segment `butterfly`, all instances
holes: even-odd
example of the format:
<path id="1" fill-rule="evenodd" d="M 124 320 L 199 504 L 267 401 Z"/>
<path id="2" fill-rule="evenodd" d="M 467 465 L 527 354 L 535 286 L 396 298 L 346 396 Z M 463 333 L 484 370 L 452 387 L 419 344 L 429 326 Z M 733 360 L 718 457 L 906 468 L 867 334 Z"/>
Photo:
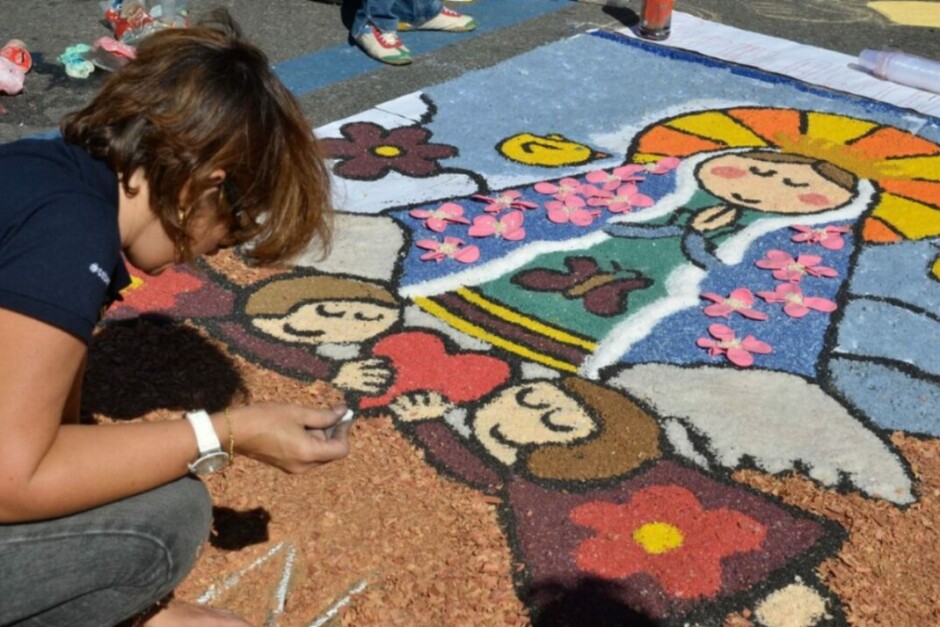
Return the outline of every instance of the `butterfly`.
<path id="1" fill-rule="evenodd" d="M 595 259 L 588 257 L 566 257 L 564 263 L 568 272 L 541 268 L 519 272 L 510 281 L 530 291 L 547 292 L 557 292 L 569 299 L 582 299 L 585 310 L 595 315 L 609 317 L 623 314 L 627 311 L 629 294 L 633 291 L 647 288 L 653 284 L 653 280 L 634 270 L 625 270 L 613 261 L 613 272 L 602 271 Z"/>

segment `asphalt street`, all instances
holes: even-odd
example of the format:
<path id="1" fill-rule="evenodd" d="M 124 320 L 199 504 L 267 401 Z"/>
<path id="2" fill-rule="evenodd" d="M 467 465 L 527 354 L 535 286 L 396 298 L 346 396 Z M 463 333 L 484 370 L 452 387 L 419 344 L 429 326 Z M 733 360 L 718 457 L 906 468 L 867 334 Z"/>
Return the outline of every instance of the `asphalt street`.
<path id="1" fill-rule="evenodd" d="M 476 16 L 481 28 L 468 34 L 409 32 L 402 37 L 417 56 L 412 66 L 390 67 L 369 59 L 350 43 L 344 22 L 349 9 L 331 0 L 188 0 L 193 15 L 220 5 L 228 7 L 251 39 L 267 52 L 280 75 L 300 99 L 313 127 L 346 117 L 385 101 L 456 77 L 468 71 L 487 67 L 538 46 L 594 28 L 614 29 L 635 25 L 642 0 L 625 0 L 623 8 L 569 0 L 479 0 L 449 6 Z M 111 33 L 103 22 L 99 0 L 51 0 L 35 3 L 4 1 L 0 17 L 0 42 L 14 37 L 25 40 L 34 57 L 34 68 L 27 78 L 25 91 L 17 96 L 0 95 L 0 142 L 54 130 L 61 116 L 87 102 L 105 74 L 99 70 L 85 80 L 69 78 L 57 58 L 70 44 L 89 43 Z M 898 24 L 871 8 L 866 0 L 679 0 L 675 9 L 724 24 L 855 55 L 865 48 L 890 47 L 940 60 L 940 33 L 937 28 Z M 467 97 L 498 97 L 498 88 L 491 93 Z"/>

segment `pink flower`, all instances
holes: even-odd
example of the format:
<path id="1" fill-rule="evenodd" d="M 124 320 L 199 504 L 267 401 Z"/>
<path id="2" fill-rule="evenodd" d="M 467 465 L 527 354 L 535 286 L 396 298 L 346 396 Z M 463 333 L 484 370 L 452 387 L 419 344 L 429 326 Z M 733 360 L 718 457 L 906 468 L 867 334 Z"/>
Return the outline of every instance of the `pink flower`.
<path id="1" fill-rule="evenodd" d="M 835 269 L 818 265 L 823 258 L 813 255 L 800 255 L 795 259 L 786 252 L 778 250 L 771 250 L 766 253 L 766 258 L 756 261 L 755 264 L 760 268 L 773 270 L 773 277 L 778 280 L 788 281 L 792 283 L 799 283 L 806 274 L 816 277 L 835 277 L 839 275 Z"/>
<path id="2" fill-rule="evenodd" d="M 752 353 L 768 354 L 772 352 L 772 347 L 768 344 L 758 340 L 751 335 L 747 335 L 743 340 L 736 337 L 733 330 L 726 326 L 719 324 L 713 324 L 708 327 L 709 333 L 716 339 L 704 338 L 699 338 L 696 343 L 700 347 L 708 349 L 708 354 L 712 356 L 726 355 L 729 361 L 740 367 L 749 367 L 755 362 Z"/>
<path id="3" fill-rule="evenodd" d="M 417 209 L 410 211 L 409 215 L 416 218 L 425 219 L 425 226 L 431 230 L 439 233 L 444 231 L 448 223 L 455 223 L 468 224 L 471 222 L 464 215 L 464 208 L 455 203 L 445 203 L 436 210 L 432 211 Z"/>
<path id="4" fill-rule="evenodd" d="M 818 244 L 829 250 L 841 250 L 845 244 L 842 234 L 847 233 L 851 230 L 847 227 L 841 226 L 826 226 L 822 228 L 814 228 L 803 225 L 794 225 L 790 228 L 800 232 L 792 237 L 792 242 Z"/>
<path id="5" fill-rule="evenodd" d="M 808 314 L 810 310 L 814 310 L 828 313 L 837 310 L 836 303 L 827 299 L 819 297 L 805 297 L 799 285 L 785 283 L 777 286 L 775 292 L 764 291 L 757 294 L 769 303 L 785 303 L 783 311 L 788 315 L 794 318 L 801 318 Z"/>
<path id="6" fill-rule="evenodd" d="M 645 178 L 635 175 L 640 172 L 646 172 L 646 168 L 641 165 L 632 164 L 615 168 L 610 172 L 603 170 L 598 170 L 588 173 L 585 178 L 589 182 L 595 185 L 599 185 L 602 190 L 611 191 L 619 187 L 622 183 L 631 182 L 641 182 Z"/>
<path id="7" fill-rule="evenodd" d="M 570 223 L 580 226 L 589 226 L 601 212 L 584 208 L 584 201 L 580 198 L 573 196 L 569 196 L 562 200 L 549 201 L 545 204 L 548 219 L 552 222 L 558 224 Z"/>
<path id="8" fill-rule="evenodd" d="M 681 160 L 675 157 L 666 157 L 654 163 L 647 164 L 645 167 L 646 171 L 658 175 L 664 174 L 677 168 L 680 164 Z"/>
<path id="9" fill-rule="evenodd" d="M 537 203 L 528 201 L 520 200 L 521 192 L 514 190 L 507 190 L 497 196 L 493 197 L 482 195 L 472 195 L 473 199 L 489 203 L 485 206 L 483 210 L 488 213 L 499 213 L 505 209 L 512 207 L 518 209 L 533 209 L 537 207 Z"/>
<path id="10" fill-rule="evenodd" d="M 631 212 L 633 208 L 637 207 L 641 208 L 650 206 L 654 204 L 653 199 L 646 195 L 639 193 L 636 185 L 631 182 L 621 186 L 614 192 L 606 190 L 595 190 L 597 193 L 587 201 L 590 206 L 607 206 L 610 211 L 614 213 L 627 213 Z"/>
<path id="11" fill-rule="evenodd" d="M 714 304 L 705 307 L 703 311 L 707 316 L 730 318 L 732 313 L 736 312 L 747 318 L 764 321 L 768 319 L 768 314 L 753 309 L 754 297 L 750 290 L 746 288 L 737 288 L 731 292 L 729 298 L 713 293 L 702 293 L 702 297 L 714 301 Z"/>
<path id="12" fill-rule="evenodd" d="M 534 190 L 542 194 L 552 195 L 558 200 L 564 200 L 577 194 L 581 193 L 583 185 L 573 178 L 562 178 L 557 185 L 549 182 L 541 182 L 534 185 Z"/>
<path id="13" fill-rule="evenodd" d="M 464 246 L 463 240 L 457 238 L 446 236 L 443 243 L 436 240 L 420 240 L 416 242 L 416 246 L 432 251 L 422 255 L 420 259 L 424 261 L 434 260 L 439 262 L 446 258 L 450 258 L 463 263 L 472 263 L 478 260 L 480 256 L 479 248 L 475 246 Z"/>
<path id="14" fill-rule="evenodd" d="M 468 234 L 475 237 L 482 237 L 495 236 L 506 240 L 515 241 L 522 240 L 525 236 L 525 232 L 522 226 L 524 219 L 523 211 L 514 211 L 505 215 L 499 220 L 489 215 L 482 215 L 475 218 L 472 226 L 468 229 Z"/>

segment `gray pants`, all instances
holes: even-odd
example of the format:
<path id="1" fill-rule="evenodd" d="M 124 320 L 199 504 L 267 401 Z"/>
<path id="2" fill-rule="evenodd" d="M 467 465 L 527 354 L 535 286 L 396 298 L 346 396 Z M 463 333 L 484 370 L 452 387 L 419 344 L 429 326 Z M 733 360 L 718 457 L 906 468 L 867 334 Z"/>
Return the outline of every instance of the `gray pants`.
<path id="1" fill-rule="evenodd" d="M 207 539 L 212 518 L 211 501 L 205 486 L 196 478 L 186 477 L 151 491 L 72 516 L 32 523 L 0 525 L 0 625 L 99 627 L 116 624 L 146 609 L 172 591 L 192 569 L 198 550 Z"/>

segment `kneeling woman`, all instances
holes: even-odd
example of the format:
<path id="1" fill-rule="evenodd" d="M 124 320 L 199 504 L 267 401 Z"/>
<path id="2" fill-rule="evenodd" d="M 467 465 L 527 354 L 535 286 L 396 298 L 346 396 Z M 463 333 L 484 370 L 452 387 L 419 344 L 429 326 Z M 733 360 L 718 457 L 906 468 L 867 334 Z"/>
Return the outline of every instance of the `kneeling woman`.
<path id="1" fill-rule="evenodd" d="M 150 274 L 252 239 L 249 255 L 262 264 L 285 260 L 317 239 L 328 243 L 329 194 L 327 172 L 319 149 L 297 103 L 272 73 L 264 53 L 244 40 L 224 11 L 191 28 L 160 31 L 140 43 L 137 59 L 110 77 L 90 106 L 64 119 L 61 138 L 23 140 L 0 146 L 0 394 L 0 624 L 110 625 L 144 612 L 173 590 L 190 570 L 210 527 L 211 503 L 202 482 L 191 476 L 223 467 L 235 451 L 289 472 L 300 472 L 348 455 L 348 427 L 338 428 L 329 439 L 324 432 L 345 409 L 320 410 L 285 404 L 250 405 L 211 415 L 198 409 L 177 420 L 110 425 L 78 424 L 81 388 L 88 341 L 102 311 L 130 281 L 123 260 Z M 172 604 L 150 614 L 150 625 L 245 625 L 234 615 L 193 605 Z"/>

